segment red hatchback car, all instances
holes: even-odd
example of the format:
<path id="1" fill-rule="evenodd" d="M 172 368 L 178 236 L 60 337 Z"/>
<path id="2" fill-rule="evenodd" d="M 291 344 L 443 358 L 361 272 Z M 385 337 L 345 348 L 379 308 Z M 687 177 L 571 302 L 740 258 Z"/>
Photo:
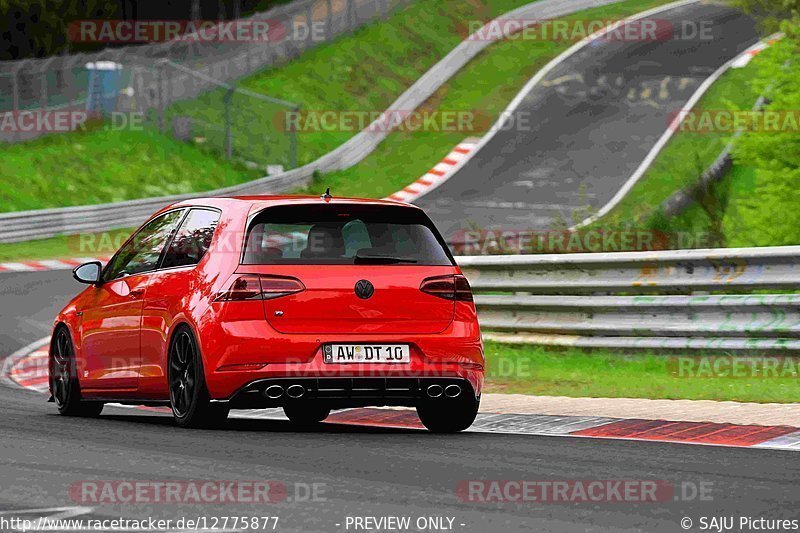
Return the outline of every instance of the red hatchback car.
<path id="1" fill-rule="evenodd" d="M 484 371 L 483 347 L 470 287 L 431 220 L 416 206 L 380 200 L 263 196 L 199 199 L 176 203 L 155 214 L 125 242 L 104 268 L 96 261 L 75 268 L 73 277 L 89 286 L 58 313 L 50 347 L 50 390 L 61 414 L 95 416 L 107 402 L 142 405 L 170 405 L 178 425 L 190 427 L 219 425 L 232 409 L 282 407 L 290 421 L 307 425 L 324 420 L 332 409 L 386 405 L 415 407 L 424 426 L 435 432 L 456 432 L 470 427 L 478 410 Z"/>

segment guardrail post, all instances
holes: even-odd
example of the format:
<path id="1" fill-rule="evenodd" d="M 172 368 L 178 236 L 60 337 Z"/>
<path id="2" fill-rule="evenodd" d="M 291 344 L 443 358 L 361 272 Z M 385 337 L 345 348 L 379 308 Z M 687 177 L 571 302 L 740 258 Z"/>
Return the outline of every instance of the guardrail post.
<path id="1" fill-rule="evenodd" d="M 356 28 L 357 24 L 357 17 L 356 8 L 355 4 L 356 0 L 347 0 L 347 18 L 349 26 L 348 29 L 351 32 Z"/>
<path id="2" fill-rule="evenodd" d="M 225 153 L 228 160 L 232 159 L 233 149 L 232 145 L 233 141 L 231 118 L 230 109 L 233 95 L 236 89 L 234 84 L 226 91 L 224 99 L 225 107 Z"/>
<path id="3" fill-rule="evenodd" d="M 166 131 L 165 118 L 166 96 L 166 79 L 165 72 L 166 60 L 161 60 L 156 65 L 156 91 L 157 101 L 158 127 L 160 132 L 163 133 Z"/>
<path id="4" fill-rule="evenodd" d="M 332 0 L 326 0 L 326 7 L 327 11 L 326 16 L 326 40 L 331 40 L 333 33 L 332 22 L 333 24 L 333 16 L 332 10 L 333 12 Z"/>
<path id="5" fill-rule="evenodd" d="M 292 128 L 290 132 L 290 168 L 292 169 L 297 168 L 297 137 L 298 133 L 296 128 Z M 299 113 L 302 106 L 298 106 L 293 109 L 294 113 L 295 112 Z"/>
<path id="6" fill-rule="evenodd" d="M 307 36 L 305 42 L 305 49 L 309 48 L 313 43 L 314 24 L 313 15 L 313 3 L 309 3 L 306 10 Z"/>
<path id="7" fill-rule="evenodd" d="M 12 88 L 12 111 L 19 111 L 20 98 L 19 93 L 19 83 L 18 74 L 24 63 L 23 61 L 18 67 L 13 70 L 11 74 Z"/>
<path id="8" fill-rule="evenodd" d="M 20 109 L 20 89 L 19 74 L 25 64 L 25 60 L 19 64 L 19 66 L 11 72 L 12 86 L 12 113 L 18 114 Z M 16 128 L 12 136 L 15 141 L 21 138 L 20 132 Z"/>
<path id="9" fill-rule="evenodd" d="M 47 74 L 48 72 L 47 68 L 54 58 L 50 58 L 44 65 L 40 67 L 40 94 L 39 96 L 40 106 L 43 110 L 48 107 L 47 88 Z"/>

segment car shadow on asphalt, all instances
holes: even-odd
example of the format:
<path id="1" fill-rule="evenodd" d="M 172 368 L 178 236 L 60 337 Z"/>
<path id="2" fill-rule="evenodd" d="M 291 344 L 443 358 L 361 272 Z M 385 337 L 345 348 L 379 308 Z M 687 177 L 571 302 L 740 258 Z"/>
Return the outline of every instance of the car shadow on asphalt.
<path id="1" fill-rule="evenodd" d="M 334 423 L 328 422 L 304 426 L 296 425 L 286 420 L 259 419 L 230 418 L 221 427 L 210 429 L 195 429 L 186 431 L 241 432 L 301 433 L 320 433 L 335 434 L 339 433 L 362 434 L 405 434 L 416 435 L 427 432 L 421 429 Z M 103 414 L 98 417 L 98 421 L 122 422 L 126 423 L 177 428 L 171 416 L 165 415 L 135 414 Z"/>

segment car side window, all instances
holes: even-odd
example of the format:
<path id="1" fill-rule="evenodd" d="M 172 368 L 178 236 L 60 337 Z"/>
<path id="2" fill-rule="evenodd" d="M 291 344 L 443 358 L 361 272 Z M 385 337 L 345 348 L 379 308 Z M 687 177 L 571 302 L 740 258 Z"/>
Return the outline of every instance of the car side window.
<path id="1" fill-rule="evenodd" d="M 167 268 L 193 265 L 197 264 L 209 248 L 221 214 L 216 211 L 205 209 L 191 209 L 173 238 L 166 251 L 162 268 Z"/>
<path id="2" fill-rule="evenodd" d="M 153 270 L 157 267 L 162 251 L 174 228 L 184 211 L 176 210 L 162 215 L 154 219 L 145 225 L 119 250 L 103 276 L 104 280 L 112 280 L 117 278 L 141 273 Z"/>

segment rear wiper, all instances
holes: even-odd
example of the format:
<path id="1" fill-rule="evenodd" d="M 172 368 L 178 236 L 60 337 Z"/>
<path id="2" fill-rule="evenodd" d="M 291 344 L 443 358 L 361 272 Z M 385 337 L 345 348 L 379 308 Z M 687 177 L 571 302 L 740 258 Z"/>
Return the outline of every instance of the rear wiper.
<path id="1" fill-rule="evenodd" d="M 354 258 L 354 264 L 388 264 L 407 263 L 411 264 L 419 262 L 416 259 L 397 257 L 377 255 L 363 255 L 357 254 Z"/>

